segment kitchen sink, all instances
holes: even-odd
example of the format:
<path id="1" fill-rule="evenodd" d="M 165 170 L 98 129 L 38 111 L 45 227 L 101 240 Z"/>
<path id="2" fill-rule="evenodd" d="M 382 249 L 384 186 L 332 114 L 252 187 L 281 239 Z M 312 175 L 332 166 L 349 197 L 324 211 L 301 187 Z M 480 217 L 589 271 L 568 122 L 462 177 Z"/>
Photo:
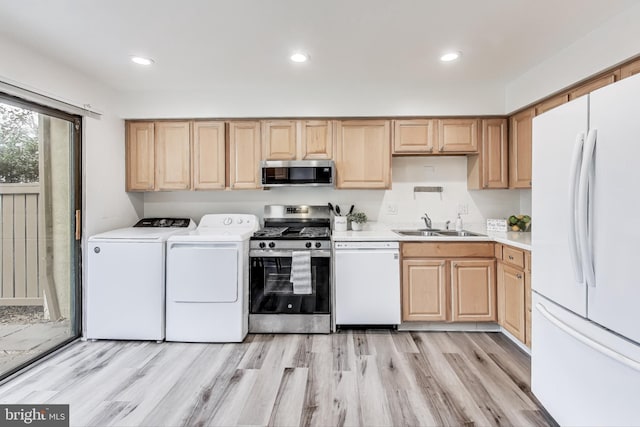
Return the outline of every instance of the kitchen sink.
<path id="1" fill-rule="evenodd" d="M 461 237 L 476 236 L 483 236 L 485 235 L 464 230 L 460 231 L 450 231 L 446 230 L 448 231 L 440 231 L 437 233 L 443 236 Z"/>
<path id="2" fill-rule="evenodd" d="M 476 233 L 464 230 L 460 231 L 443 230 L 435 229 L 418 229 L 416 230 L 391 230 L 396 233 L 405 236 L 430 237 L 468 237 L 485 236 L 482 234 Z"/>
<path id="3" fill-rule="evenodd" d="M 407 236 L 421 236 L 425 237 L 440 236 L 439 232 L 438 232 L 434 230 L 392 230 L 396 233 Z"/>

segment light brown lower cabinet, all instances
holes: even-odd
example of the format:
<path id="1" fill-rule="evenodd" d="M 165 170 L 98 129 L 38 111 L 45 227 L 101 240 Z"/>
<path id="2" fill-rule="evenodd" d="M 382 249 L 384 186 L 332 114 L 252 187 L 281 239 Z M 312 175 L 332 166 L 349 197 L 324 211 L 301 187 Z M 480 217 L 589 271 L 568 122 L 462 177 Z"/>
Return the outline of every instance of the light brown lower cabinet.
<path id="1" fill-rule="evenodd" d="M 451 320 L 455 322 L 488 322 L 496 320 L 495 270 L 495 260 L 451 260 L 451 271 L 452 307 Z"/>
<path id="2" fill-rule="evenodd" d="M 403 321 L 447 321 L 449 312 L 447 305 L 449 290 L 447 278 L 447 261 L 443 259 L 439 260 L 412 259 L 403 261 Z"/>
<path id="3" fill-rule="evenodd" d="M 498 280 L 497 278 L 499 315 L 498 318 L 499 324 L 520 341 L 525 342 L 525 284 L 523 272 L 502 262 L 498 262 Z"/>
<path id="4" fill-rule="evenodd" d="M 439 243 L 404 243 L 402 251 L 402 315 L 403 321 L 491 322 L 497 320 L 496 307 L 495 272 L 495 261 L 493 257 L 493 245 L 481 244 Z M 471 258 L 456 258 L 462 254 L 473 254 Z"/>
<path id="5" fill-rule="evenodd" d="M 530 348 L 531 346 L 531 252 L 505 245 L 496 244 L 497 270 L 498 316 L 498 323 L 512 335 Z"/>

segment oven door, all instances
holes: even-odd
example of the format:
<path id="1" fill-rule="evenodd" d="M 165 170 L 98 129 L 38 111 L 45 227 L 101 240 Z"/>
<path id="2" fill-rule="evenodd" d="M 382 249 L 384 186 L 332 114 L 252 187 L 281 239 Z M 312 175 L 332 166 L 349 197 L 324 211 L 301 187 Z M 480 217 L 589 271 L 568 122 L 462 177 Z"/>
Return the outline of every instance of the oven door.
<path id="1" fill-rule="evenodd" d="M 250 253 L 250 314 L 322 314 L 329 313 L 331 265 L 330 251 L 326 250 L 311 251 L 311 274 L 312 294 L 295 294 L 290 280 L 292 262 L 291 251 L 267 251 L 257 250 Z"/>

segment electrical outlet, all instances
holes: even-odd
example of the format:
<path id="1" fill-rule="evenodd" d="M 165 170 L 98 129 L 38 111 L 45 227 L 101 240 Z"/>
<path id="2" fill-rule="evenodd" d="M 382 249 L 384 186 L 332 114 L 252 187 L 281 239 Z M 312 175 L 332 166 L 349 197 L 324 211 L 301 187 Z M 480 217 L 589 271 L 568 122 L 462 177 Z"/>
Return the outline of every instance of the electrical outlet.
<path id="1" fill-rule="evenodd" d="M 458 213 L 462 215 L 467 215 L 469 212 L 469 207 L 467 203 L 460 203 L 462 204 L 458 204 Z"/>
<path id="2" fill-rule="evenodd" d="M 387 215 L 397 215 L 398 213 L 398 205 L 395 203 L 388 203 L 386 206 L 386 211 Z"/>

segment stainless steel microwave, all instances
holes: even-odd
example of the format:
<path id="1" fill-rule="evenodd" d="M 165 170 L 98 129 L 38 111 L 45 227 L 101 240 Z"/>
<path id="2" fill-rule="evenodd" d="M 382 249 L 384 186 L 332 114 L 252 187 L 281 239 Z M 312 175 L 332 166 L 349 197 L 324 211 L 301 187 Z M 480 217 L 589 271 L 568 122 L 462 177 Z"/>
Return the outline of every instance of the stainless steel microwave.
<path id="1" fill-rule="evenodd" d="M 300 186 L 335 186 L 335 168 L 333 160 L 301 160 L 299 161 L 263 161 L 260 163 L 262 186 L 267 187 Z"/>

